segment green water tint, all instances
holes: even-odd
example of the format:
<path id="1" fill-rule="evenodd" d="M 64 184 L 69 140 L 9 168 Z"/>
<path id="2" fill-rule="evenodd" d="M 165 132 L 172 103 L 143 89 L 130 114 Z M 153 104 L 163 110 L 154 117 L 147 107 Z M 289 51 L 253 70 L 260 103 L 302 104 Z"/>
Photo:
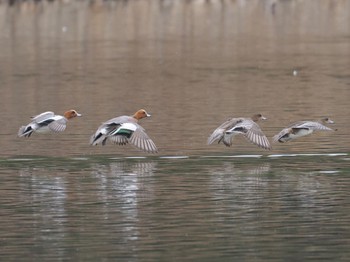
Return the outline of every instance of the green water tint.
<path id="1" fill-rule="evenodd" d="M 131 165 L 137 163 L 153 163 L 159 168 L 170 166 L 180 171 L 186 171 L 190 170 L 199 172 L 205 170 L 210 173 L 211 167 L 217 167 L 226 163 L 233 163 L 238 169 L 263 165 L 268 166 L 271 172 L 282 170 L 286 171 L 290 170 L 302 171 L 329 172 L 329 174 L 349 170 L 350 164 L 350 156 L 346 153 L 330 153 L 328 154 L 297 154 L 273 155 L 222 155 L 194 156 L 153 156 L 127 157 L 119 156 L 117 157 L 110 155 L 65 157 L 22 156 L 18 157 L 0 159 L 0 168 L 12 170 L 12 169 L 31 168 L 63 169 L 69 171 L 76 171 L 90 169 L 96 165 L 108 165 L 112 163 L 122 163 Z"/>
<path id="2" fill-rule="evenodd" d="M 261 1 L 178 1 L 174 0 L 126 1 L 20 1 L 11 7 L 7 1 L 0 1 L 1 29 L 0 77 L 2 124 L 0 138 L 0 244 L 1 261 L 11 261 L 227 261 L 349 261 L 350 203 L 349 68 L 349 15 L 350 1 L 319 0 Z M 220 124 L 232 117 L 248 117 L 260 112 L 269 119 L 259 124 L 265 135 L 270 139 L 283 128 L 298 120 L 316 120 L 326 115 L 335 120 L 337 132 L 320 132 L 286 144 L 273 144 L 273 150 L 265 151 L 237 136 L 229 149 L 221 144 L 207 145 L 208 136 Z M 89 146 L 89 139 L 101 122 L 120 115 L 132 114 L 143 106 L 153 116 L 139 122 L 160 150 L 158 154 L 148 155 L 129 145 L 119 146 L 109 142 L 104 146 Z M 30 121 L 30 116 L 48 110 L 60 114 L 74 106 L 84 116 L 69 122 L 63 134 L 33 134 L 28 140 L 16 137 L 18 128 Z"/>
<path id="3" fill-rule="evenodd" d="M 349 256 L 348 241 L 350 235 L 348 214 L 350 161 L 348 154 L 275 156 L 244 155 L 178 156 L 122 157 L 110 155 L 68 158 L 33 156 L 0 159 L 0 190 L 3 194 L 0 201 L 2 213 L 0 220 L 3 226 L 0 234 L 3 250 L 2 256 L 6 260 L 21 260 L 27 256 L 34 256 L 40 260 L 51 257 L 55 260 L 75 258 L 94 261 L 107 257 L 114 261 L 126 260 L 131 261 L 136 257 L 149 261 L 167 260 L 172 255 L 176 260 L 221 261 L 230 261 L 233 257 L 243 261 L 247 260 L 272 261 L 279 257 L 304 261 L 306 257 L 319 261 L 326 258 L 330 261 L 340 261 L 343 256 Z"/>

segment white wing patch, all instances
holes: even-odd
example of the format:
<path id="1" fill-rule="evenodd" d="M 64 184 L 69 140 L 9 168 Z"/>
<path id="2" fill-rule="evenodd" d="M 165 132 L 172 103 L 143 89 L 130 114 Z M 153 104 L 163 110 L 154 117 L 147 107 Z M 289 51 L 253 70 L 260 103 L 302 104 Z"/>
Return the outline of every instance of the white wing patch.
<path id="1" fill-rule="evenodd" d="M 131 123 L 123 123 L 118 129 L 118 130 L 123 129 L 127 129 L 133 131 L 134 131 L 138 128 L 137 127 L 135 124 Z M 117 130 L 116 134 L 118 132 Z"/>
<path id="2" fill-rule="evenodd" d="M 47 111 L 33 117 L 32 116 L 32 121 L 38 123 L 42 122 L 51 118 L 55 116 L 54 112 L 48 111 Z"/>
<path id="3" fill-rule="evenodd" d="M 117 128 L 113 131 L 112 131 L 107 135 L 110 137 L 117 135 L 118 135 L 118 132 L 123 129 L 129 130 L 133 132 L 138 128 L 136 124 L 130 123 L 124 123 L 122 124 Z M 108 132 L 107 128 L 106 131 Z"/>

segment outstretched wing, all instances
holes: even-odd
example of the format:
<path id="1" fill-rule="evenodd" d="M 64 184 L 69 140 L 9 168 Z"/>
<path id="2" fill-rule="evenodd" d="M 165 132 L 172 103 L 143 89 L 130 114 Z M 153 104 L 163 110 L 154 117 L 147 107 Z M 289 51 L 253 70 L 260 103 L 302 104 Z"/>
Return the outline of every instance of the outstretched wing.
<path id="1" fill-rule="evenodd" d="M 110 133 L 118 129 L 121 125 L 123 123 L 128 120 L 126 116 L 121 116 L 119 117 L 113 118 L 101 124 L 95 132 L 91 137 L 90 140 L 90 144 L 92 145 L 96 145 L 102 142 L 102 145 L 104 145 Z M 115 141 L 109 137 L 113 142 L 118 143 L 118 141 Z"/>
<path id="2" fill-rule="evenodd" d="M 226 142 L 230 144 L 231 142 L 230 143 L 231 136 L 225 136 L 225 132 L 231 128 L 237 123 L 238 119 L 237 118 L 233 118 L 226 121 L 213 131 L 213 132 L 209 137 L 207 142 L 208 144 L 209 145 L 218 140 L 219 140 L 219 144 L 224 138 Z"/>
<path id="3" fill-rule="evenodd" d="M 138 125 L 134 123 L 122 123 L 124 124 L 116 125 L 107 132 L 107 135 L 108 139 L 115 143 L 120 145 L 124 145 L 128 143 L 130 141 L 128 140 L 132 135 L 135 130 L 136 130 Z"/>
<path id="4" fill-rule="evenodd" d="M 277 134 L 273 137 L 273 142 L 275 143 L 277 142 L 283 137 L 290 132 L 290 128 L 287 128 L 283 129 Z"/>
<path id="5" fill-rule="evenodd" d="M 149 138 L 145 131 L 140 125 L 136 124 L 135 124 L 137 127 L 134 131 L 129 139 L 130 143 L 131 143 L 138 148 L 142 150 L 150 153 L 154 153 L 158 152 L 158 150 L 155 144 L 152 139 Z"/>
<path id="6" fill-rule="evenodd" d="M 47 125 L 53 132 L 63 132 L 66 128 L 67 123 L 67 119 L 65 117 L 59 116 L 55 116 L 53 121 Z"/>
<path id="7" fill-rule="evenodd" d="M 48 111 L 46 112 L 44 112 L 38 115 L 31 117 L 33 122 L 38 123 L 40 123 L 48 120 L 49 119 L 54 117 L 55 116 L 54 112 Z"/>
<path id="8" fill-rule="evenodd" d="M 303 122 L 299 122 L 291 126 L 291 128 L 304 129 L 310 129 L 315 131 L 317 130 L 326 131 L 330 131 L 334 130 L 318 122 L 308 121 L 301 121 Z"/>
<path id="9" fill-rule="evenodd" d="M 271 148 L 269 141 L 257 123 L 249 119 L 244 119 L 244 120 L 236 124 L 235 127 L 228 131 L 228 132 L 241 133 L 251 142 L 256 145 L 264 149 L 270 150 Z"/>

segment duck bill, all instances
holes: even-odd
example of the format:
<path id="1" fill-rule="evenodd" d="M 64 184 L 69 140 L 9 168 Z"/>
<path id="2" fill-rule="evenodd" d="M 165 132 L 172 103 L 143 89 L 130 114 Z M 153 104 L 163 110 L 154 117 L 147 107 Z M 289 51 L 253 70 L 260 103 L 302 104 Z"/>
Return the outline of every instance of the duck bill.
<path id="1" fill-rule="evenodd" d="M 151 117 L 151 114 L 146 113 L 146 117 Z"/>

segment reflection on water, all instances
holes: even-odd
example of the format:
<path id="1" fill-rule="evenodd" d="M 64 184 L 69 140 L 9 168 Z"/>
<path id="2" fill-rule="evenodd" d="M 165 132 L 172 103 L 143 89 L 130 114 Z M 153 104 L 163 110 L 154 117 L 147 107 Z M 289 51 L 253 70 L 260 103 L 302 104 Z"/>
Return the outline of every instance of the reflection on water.
<path id="1" fill-rule="evenodd" d="M 152 185 L 148 186 L 145 182 L 145 177 L 152 176 L 156 165 L 154 162 L 142 162 L 132 163 L 122 161 L 124 162 L 113 162 L 106 166 L 105 164 L 96 164 L 92 166 L 91 174 L 96 180 L 98 186 L 96 189 L 99 193 L 98 197 L 102 202 L 107 202 L 113 199 L 118 200 L 113 202 L 114 204 L 118 204 L 121 211 L 128 219 L 138 219 L 137 213 L 138 203 L 139 199 L 153 194 Z"/>
<path id="2" fill-rule="evenodd" d="M 0 253 L 3 260 L 143 261 L 173 260 L 178 261 L 258 261 L 347 261 L 349 256 L 350 222 L 349 197 L 350 145 L 349 128 L 350 6 L 350 1 L 316 0 L 185 1 L 157 0 L 131 1 L 19 1 L 14 5 L 0 1 L 0 89 L 1 93 L 0 170 Z M 238 137 L 231 148 L 205 145 L 210 132 L 229 117 L 249 116 L 260 111 L 269 119 L 260 125 L 269 139 L 292 121 L 328 116 L 336 121 L 337 132 L 313 135 L 288 144 L 275 144 L 272 151 L 266 152 Z M 160 149 L 157 155 L 147 155 L 129 146 L 121 147 L 110 144 L 103 147 L 91 147 L 87 141 L 100 123 L 117 115 L 130 114 L 142 107 L 152 114 L 151 118 L 142 120 L 142 124 Z M 84 117 L 70 122 L 65 133 L 44 136 L 34 135 L 29 139 L 17 139 L 17 129 L 34 115 L 51 109 L 58 114 L 75 107 Z"/>
<path id="3" fill-rule="evenodd" d="M 241 174 L 260 175 L 269 172 L 270 168 L 270 164 L 268 163 L 264 163 L 257 166 L 249 167 L 241 167 L 235 168 L 234 164 L 231 162 L 226 162 L 221 166 L 220 166 L 218 170 L 211 170 L 212 174 L 216 176 L 216 175 L 227 174 L 233 174 L 237 175 Z"/>
<path id="4" fill-rule="evenodd" d="M 112 156 L 81 158 L 61 158 L 3 159 L 0 163 L 0 184 L 2 215 L 0 222 L 3 229 L 0 234 L 3 259 L 16 260 L 29 255 L 38 260 L 50 257 L 54 259 L 69 258 L 94 260 L 99 258 L 136 260 L 140 257 L 146 260 L 166 259 L 170 256 L 186 260 L 215 258 L 226 260 L 235 257 L 241 260 L 260 259 L 274 260 L 278 258 L 303 260 L 308 259 L 320 259 L 341 260 L 348 257 L 349 220 L 348 195 L 350 163 L 346 154 L 326 155 L 313 155 L 273 157 L 255 156 L 226 157 L 206 156 L 179 158 L 161 158 L 155 157 L 139 159 L 119 158 Z"/>
<path id="5" fill-rule="evenodd" d="M 28 249 L 31 254 L 36 247 L 46 250 L 55 250 L 55 246 L 60 246 L 59 252 L 55 252 L 54 258 L 65 257 L 76 248 L 83 250 L 87 248 L 93 253 L 86 253 L 86 257 L 99 257 L 98 253 L 93 255 L 95 249 L 102 253 L 103 248 L 95 246 L 96 240 L 108 245 L 109 240 L 105 239 L 106 234 L 114 232 L 115 236 L 110 241 L 118 243 L 126 243 L 137 240 L 140 233 L 138 226 L 140 207 L 143 199 L 153 199 L 153 190 L 148 181 L 152 177 L 156 166 L 155 162 L 149 161 L 139 162 L 135 160 L 122 161 L 111 158 L 107 162 L 103 159 L 86 159 L 82 160 L 70 159 L 39 159 L 15 159 L 2 162 L 2 166 L 8 170 L 14 168 L 19 174 L 13 173 L 8 177 L 6 173 L 1 176 L 3 182 L 0 191 L 7 193 L 1 202 L 4 209 L 4 218 L 2 222 L 7 228 L 2 236 L 9 251 L 2 254 L 12 256 L 12 247 L 22 250 L 18 254 L 18 258 L 23 256 Z M 79 161 L 88 161 L 93 163 L 83 167 L 81 171 L 75 171 Z M 99 237 L 96 229 L 100 227 L 109 229 Z M 119 221 L 119 225 L 111 228 L 107 225 Z M 43 259 L 49 253 L 43 252 Z M 41 258 L 38 252 L 37 259 Z M 56 166 L 52 165 L 56 160 Z"/>

